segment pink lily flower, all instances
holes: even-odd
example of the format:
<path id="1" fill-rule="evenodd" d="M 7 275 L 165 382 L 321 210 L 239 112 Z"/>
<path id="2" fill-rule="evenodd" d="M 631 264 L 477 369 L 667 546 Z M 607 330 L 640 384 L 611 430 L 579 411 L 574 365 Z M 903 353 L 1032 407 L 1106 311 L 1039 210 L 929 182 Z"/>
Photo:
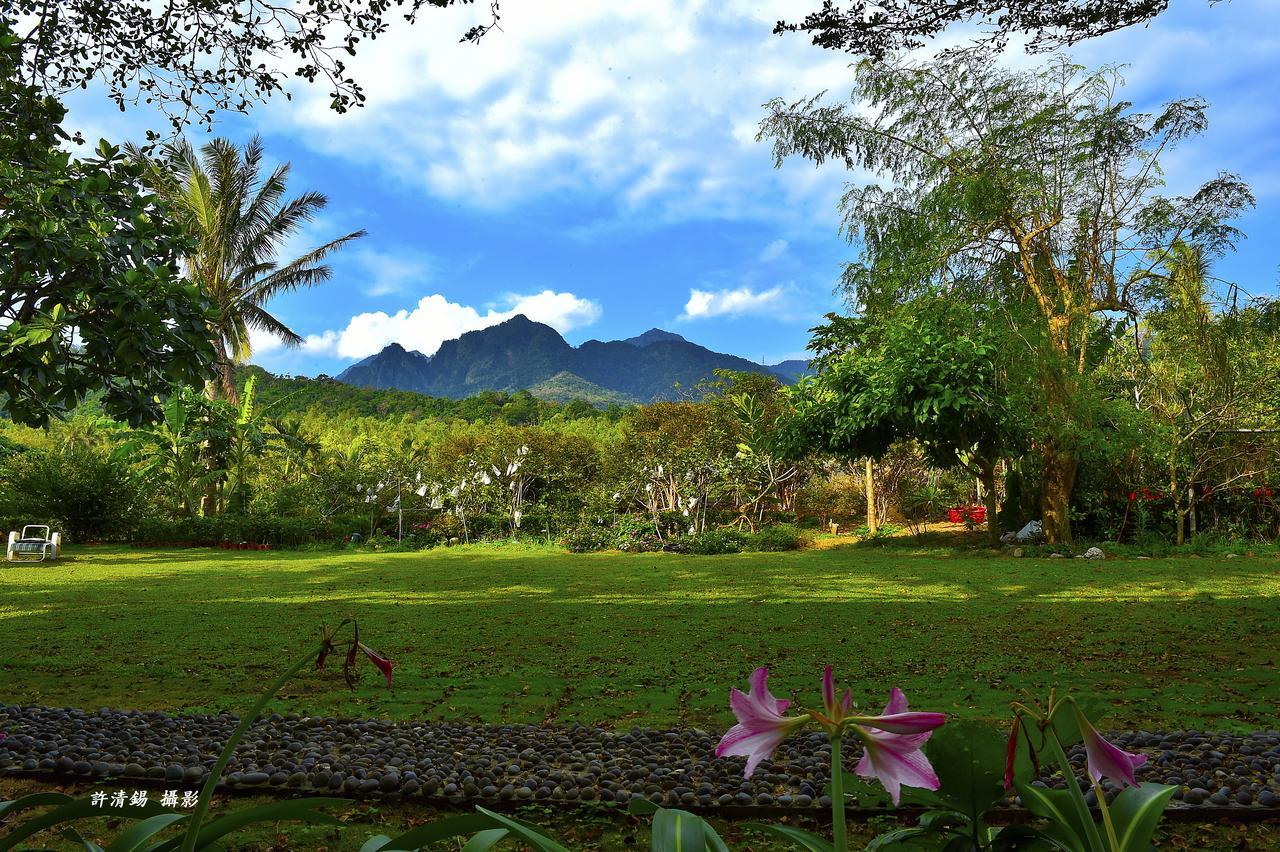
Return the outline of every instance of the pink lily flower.
<path id="1" fill-rule="evenodd" d="M 392 661 L 382 657 L 362 643 L 359 643 L 359 648 L 365 655 L 382 673 L 386 681 L 387 686 L 391 688 L 393 679 L 392 674 L 394 665 Z"/>
<path id="2" fill-rule="evenodd" d="M 1135 776 L 1135 770 L 1147 762 L 1148 755 L 1129 753 L 1106 741 L 1074 704 L 1073 708 L 1086 750 L 1088 773 L 1096 783 L 1104 776 L 1121 785 L 1140 786 Z"/>
<path id="3" fill-rule="evenodd" d="M 932 790 L 940 789 L 940 781 L 921 749 L 934 730 L 945 723 L 945 714 L 909 712 L 906 698 L 899 688 L 894 688 L 882 715 L 877 717 L 849 717 L 854 729 L 864 744 L 864 753 L 855 769 L 856 774 L 865 778 L 877 778 L 885 788 L 894 804 L 899 803 L 902 785 Z"/>
<path id="4" fill-rule="evenodd" d="M 796 729 L 809 721 L 809 716 L 786 717 L 782 715 L 790 705 L 790 700 L 776 698 L 769 693 L 767 685 L 768 669 L 760 666 L 750 675 L 748 695 L 735 688 L 731 688 L 730 703 L 738 723 L 725 734 L 717 746 L 716 757 L 747 756 L 744 777 L 750 777 L 761 760 L 771 756 L 781 742 Z"/>

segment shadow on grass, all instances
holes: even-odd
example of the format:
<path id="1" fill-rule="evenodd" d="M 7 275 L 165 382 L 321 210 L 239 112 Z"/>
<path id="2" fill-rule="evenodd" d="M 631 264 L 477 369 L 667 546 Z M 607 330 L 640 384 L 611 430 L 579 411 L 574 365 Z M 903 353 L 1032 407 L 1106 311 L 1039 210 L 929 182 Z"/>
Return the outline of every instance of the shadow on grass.
<path id="1" fill-rule="evenodd" d="M 1116 704 L 1115 724 L 1156 727 L 1276 728 L 1280 713 L 1260 697 L 1276 694 L 1280 580 L 1257 560 L 1146 563 L 921 556 L 857 547 L 794 553 L 709 557 L 609 554 L 566 555 L 542 550 L 464 548 L 400 554 L 192 551 L 82 551 L 74 573 L 13 573 L 0 591 L 0 699 L 88 707 L 236 710 L 312 641 L 320 624 L 358 616 L 366 642 L 397 661 L 395 690 L 380 690 L 371 673 L 354 694 L 343 689 L 339 675 L 302 675 L 285 689 L 280 707 L 313 714 L 490 721 L 722 726 L 731 723 L 726 696 L 756 665 L 770 664 L 775 693 L 814 702 L 821 666 L 831 662 L 865 706 L 878 708 L 891 686 L 903 687 L 914 705 L 973 717 L 1004 718 L 1008 700 L 1055 685 L 1096 693 Z"/>

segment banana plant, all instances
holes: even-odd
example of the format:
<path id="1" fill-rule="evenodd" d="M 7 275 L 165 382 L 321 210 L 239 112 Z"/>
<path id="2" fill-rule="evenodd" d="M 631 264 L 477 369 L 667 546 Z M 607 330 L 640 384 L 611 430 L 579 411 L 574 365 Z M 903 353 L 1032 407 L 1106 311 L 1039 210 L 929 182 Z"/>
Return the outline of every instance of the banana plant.
<path id="1" fill-rule="evenodd" d="M 225 477 L 225 471 L 207 466 L 204 449 L 212 443 L 225 441 L 226 431 L 220 424 L 221 413 L 213 402 L 191 388 L 182 387 L 175 390 L 161 405 L 162 419 L 152 427 L 131 431 L 116 452 L 117 457 L 140 460 L 143 474 L 167 492 L 175 507 L 188 516 L 194 514 L 205 488 Z"/>

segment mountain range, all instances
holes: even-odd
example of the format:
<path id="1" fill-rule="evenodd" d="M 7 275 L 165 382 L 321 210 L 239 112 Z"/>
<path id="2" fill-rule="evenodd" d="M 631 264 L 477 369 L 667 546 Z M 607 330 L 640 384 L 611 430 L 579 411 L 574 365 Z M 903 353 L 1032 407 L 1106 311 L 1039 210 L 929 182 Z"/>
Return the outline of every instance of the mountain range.
<path id="1" fill-rule="evenodd" d="M 756 372 L 775 376 L 785 383 L 794 383 L 807 370 L 807 361 L 792 360 L 773 365 L 763 365 L 697 345 L 674 333 L 656 328 L 624 340 L 606 341 L 590 340 L 574 348 L 553 328 L 518 315 L 505 322 L 444 342 L 431 357 L 394 343 L 346 369 L 335 378 L 340 381 L 362 387 L 405 390 L 458 400 L 484 391 L 529 391 L 539 398 L 561 402 L 579 398 L 597 405 L 636 403 L 675 398 L 677 385 L 686 388 L 713 377 L 716 369 Z"/>

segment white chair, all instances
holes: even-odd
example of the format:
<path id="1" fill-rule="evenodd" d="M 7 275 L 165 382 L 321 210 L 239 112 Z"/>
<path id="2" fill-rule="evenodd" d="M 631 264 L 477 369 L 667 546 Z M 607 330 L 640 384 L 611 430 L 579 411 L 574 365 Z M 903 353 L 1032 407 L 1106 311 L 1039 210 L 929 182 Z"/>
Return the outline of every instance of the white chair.
<path id="1" fill-rule="evenodd" d="M 34 562 L 59 559 L 61 545 L 61 536 L 59 532 L 51 532 L 50 527 L 46 525 L 26 525 L 20 534 L 10 530 L 6 552 L 6 561 L 11 562 Z"/>

